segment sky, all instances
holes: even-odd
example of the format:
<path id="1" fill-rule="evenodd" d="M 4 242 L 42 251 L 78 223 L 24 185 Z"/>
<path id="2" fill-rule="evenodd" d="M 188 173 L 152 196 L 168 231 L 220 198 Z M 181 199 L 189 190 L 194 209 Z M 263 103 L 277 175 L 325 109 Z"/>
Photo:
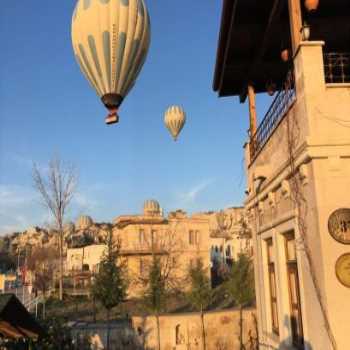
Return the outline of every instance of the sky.
<path id="1" fill-rule="evenodd" d="M 34 226 L 41 226 L 49 222 L 50 218 L 33 186 L 32 175 L 33 161 L 44 171 L 50 159 L 55 156 L 77 168 L 79 180 L 77 191 L 65 219 L 74 221 L 80 215 L 89 215 L 96 221 L 110 221 L 119 215 L 141 213 L 145 199 L 156 198 L 165 212 L 181 208 L 190 213 L 242 205 L 244 199 L 245 177 L 243 157 L 243 146 L 246 141 L 248 125 L 248 106 L 240 103 L 237 97 L 218 98 L 212 87 L 221 14 L 222 1 L 202 0 L 146 0 L 150 13 L 152 29 L 150 50 L 145 65 L 134 87 L 121 106 L 119 124 L 107 127 L 104 122 L 106 111 L 99 98 L 82 75 L 73 55 L 70 36 L 71 18 L 76 0 L 57 1 L 37 0 L 28 2 L 7 1 L 2 4 L 0 15 L 0 39 L 1 43 L 0 68 L 0 235 Z M 182 105 L 187 114 L 187 122 L 177 142 L 173 141 L 163 123 L 164 113 L 168 105 Z M 264 96 L 257 96 L 258 113 L 264 113 L 269 100 Z"/>

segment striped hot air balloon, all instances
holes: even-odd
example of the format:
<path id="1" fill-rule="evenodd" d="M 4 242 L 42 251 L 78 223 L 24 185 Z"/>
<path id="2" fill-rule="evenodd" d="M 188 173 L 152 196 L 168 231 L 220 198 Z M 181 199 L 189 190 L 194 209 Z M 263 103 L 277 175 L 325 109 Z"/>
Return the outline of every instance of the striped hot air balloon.
<path id="1" fill-rule="evenodd" d="M 109 113 L 106 119 L 106 124 L 118 123 L 117 111 L 122 102 L 133 86 L 146 58 L 150 42 L 150 18 L 144 0 L 78 0 L 74 12 L 72 20 L 72 43 L 76 59 L 84 75 L 101 98 Z"/>
<path id="2" fill-rule="evenodd" d="M 175 141 L 177 140 L 178 136 L 186 122 L 186 115 L 183 109 L 179 106 L 171 106 L 166 110 L 164 119 L 165 125 L 173 137 Z"/>

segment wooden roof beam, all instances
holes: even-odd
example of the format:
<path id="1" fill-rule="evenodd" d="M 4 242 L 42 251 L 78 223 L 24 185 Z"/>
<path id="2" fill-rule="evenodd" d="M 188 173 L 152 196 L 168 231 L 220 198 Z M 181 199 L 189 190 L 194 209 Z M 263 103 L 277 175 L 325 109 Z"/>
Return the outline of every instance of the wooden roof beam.
<path id="1" fill-rule="evenodd" d="M 240 103 L 244 103 L 246 99 L 248 91 L 248 81 L 252 79 L 252 77 L 256 71 L 264 56 L 266 52 L 272 33 L 273 27 L 276 21 L 280 18 L 283 8 L 284 4 L 284 0 L 274 0 L 274 2 L 271 10 L 266 28 L 263 37 L 263 39 L 260 45 L 250 70 L 247 77 L 247 82 L 242 91 L 240 95 Z"/>
<path id="2" fill-rule="evenodd" d="M 298 48 L 301 41 L 301 30 L 300 32 L 302 25 L 302 14 L 301 9 L 300 0 L 288 0 L 289 11 L 290 25 L 292 44 L 293 55 L 295 54 Z"/>
<path id="3" fill-rule="evenodd" d="M 230 47 L 231 38 L 232 36 L 235 19 L 239 0 L 235 0 L 232 11 L 230 25 L 228 34 L 227 39 L 227 44 L 225 49 L 223 61 L 221 71 L 221 76 L 219 77 L 220 81 L 219 80 L 218 89 L 219 93 L 220 93 L 222 86 L 225 69 L 228 59 L 228 55 Z"/>

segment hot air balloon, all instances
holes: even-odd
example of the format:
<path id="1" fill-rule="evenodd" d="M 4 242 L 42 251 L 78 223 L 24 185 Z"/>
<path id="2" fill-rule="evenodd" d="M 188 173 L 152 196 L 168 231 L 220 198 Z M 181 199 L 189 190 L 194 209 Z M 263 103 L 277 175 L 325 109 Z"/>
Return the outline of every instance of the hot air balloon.
<path id="1" fill-rule="evenodd" d="M 78 0 L 72 17 L 72 44 L 75 55 L 82 72 L 100 97 L 104 105 L 109 111 L 106 121 L 107 124 L 117 123 L 119 119 L 117 111 L 122 102 L 133 86 L 146 58 L 150 42 L 150 18 L 144 0 Z"/>
<path id="2" fill-rule="evenodd" d="M 166 110 L 164 119 L 165 125 L 173 137 L 176 142 L 178 136 L 182 129 L 186 121 L 186 116 L 184 111 L 181 107 L 177 106 L 171 106 Z"/>

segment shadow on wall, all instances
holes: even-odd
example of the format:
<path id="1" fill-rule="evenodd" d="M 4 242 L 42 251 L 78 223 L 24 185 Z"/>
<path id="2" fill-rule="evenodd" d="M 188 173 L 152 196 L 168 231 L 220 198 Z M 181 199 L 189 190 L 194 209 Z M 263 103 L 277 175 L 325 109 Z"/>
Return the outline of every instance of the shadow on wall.
<path id="1" fill-rule="evenodd" d="M 144 346 L 147 342 L 148 332 L 141 331 L 133 329 L 130 321 L 117 321 L 110 324 L 110 349 L 117 350 L 147 350 Z M 106 349 L 107 337 L 107 323 L 95 323 L 79 322 L 72 326 L 72 332 L 74 340 L 75 349 L 80 350 L 102 350 Z"/>
<path id="2" fill-rule="evenodd" d="M 277 348 L 269 344 L 266 344 L 262 342 L 259 342 L 260 350 L 292 350 L 296 349 L 301 350 L 315 350 L 311 344 L 307 341 L 303 339 L 301 332 L 301 325 L 298 324 L 297 319 L 293 318 L 289 316 L 285 315 L 284 318 L 284 326 L 290 330 L 294 328 L 294 334 L 297 336 L 293 337 L 291 336 L 279 344 Z M 270 335 L 269 338 L 273 339 L 275 336 Z"/>
<path id="3" fill-rule="evenodd" d="M 288 339 L 279 344 L 279 346 L 277 347 L 260 342 L 259 341 L 260 348 L 259 346 L 259 350 L 297 350 L 295 349 L 302 350 L 315 350 L 309 342 L 306 341 L 305 340 L 303 345 L 299 345 L 299 347 L 298 347 L 295 345 L 293 345 L 292 338 L 288 338 Z"/>
<path id="4" fill-rule="evenodd" d="M 141 324 L 137 327 L 136 332 L 137 333 L 135 339 L 138 339 L 139 343 L 140 341 L 141 348 L 138 349 L 146 350 L 146 344 L 148 343 L 148 339 L 149 337 L 152 333 L 153 329 L 151 328 L 147 328 L 146 324 L 147 322 L 147 318 L 143 316 Z"/>

